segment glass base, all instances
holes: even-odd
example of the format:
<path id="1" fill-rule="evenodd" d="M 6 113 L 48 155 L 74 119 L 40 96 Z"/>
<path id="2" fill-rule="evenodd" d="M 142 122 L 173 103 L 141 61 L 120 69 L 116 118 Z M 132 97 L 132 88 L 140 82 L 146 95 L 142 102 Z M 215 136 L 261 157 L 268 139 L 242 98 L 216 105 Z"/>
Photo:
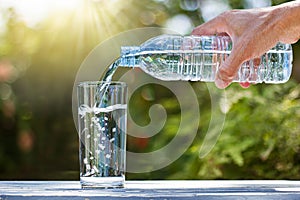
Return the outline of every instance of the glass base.
<path id="1" fill-rule="evenodd" d="M 124 187 L 125 177 L 123 176 L 119 176 L 115 177 L 80 177 L 80 181 L 82 189 L 86 189 L 101 188 L 122 188 Z"/>

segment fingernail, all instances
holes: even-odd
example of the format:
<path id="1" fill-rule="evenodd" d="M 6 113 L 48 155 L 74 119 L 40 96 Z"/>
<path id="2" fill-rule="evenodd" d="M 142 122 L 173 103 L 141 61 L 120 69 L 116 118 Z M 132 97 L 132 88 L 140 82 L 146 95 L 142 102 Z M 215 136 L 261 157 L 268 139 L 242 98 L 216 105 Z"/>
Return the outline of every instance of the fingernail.
<path id="1" fill-rule="evenodd" d="M 240 83 L 241 87 L 246 88 L 250 87 L 251 84 L 248 82 L 242 82 L 244 83 Z"/>

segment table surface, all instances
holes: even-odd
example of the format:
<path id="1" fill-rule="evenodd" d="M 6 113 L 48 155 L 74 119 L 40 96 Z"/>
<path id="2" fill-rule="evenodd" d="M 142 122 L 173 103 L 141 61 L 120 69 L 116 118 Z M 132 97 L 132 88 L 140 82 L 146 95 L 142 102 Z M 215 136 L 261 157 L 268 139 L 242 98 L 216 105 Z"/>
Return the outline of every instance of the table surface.
<path id="1" fill-rule="evenodd" d="M 169 181 L 166 180 L 162 181 L 126 181 L 125 188 L 115 189 L 81 189 L 79 181 L 0 181 L 0 200 L 19 199 L 49 199 L 83 199 L 85 200 L 94 199 L 165 199 L 247 199 L 300 199 L 300 181 L 215 181 L 204 181 L 200 180 L 190 181 L 181 181 L 183 180 Z"/>

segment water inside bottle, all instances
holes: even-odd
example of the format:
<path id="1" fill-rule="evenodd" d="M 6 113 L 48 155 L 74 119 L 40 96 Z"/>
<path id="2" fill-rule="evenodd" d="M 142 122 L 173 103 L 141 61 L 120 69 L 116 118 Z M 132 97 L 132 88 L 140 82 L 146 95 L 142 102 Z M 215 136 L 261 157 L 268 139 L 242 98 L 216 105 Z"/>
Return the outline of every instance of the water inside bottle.
<path id="1" fill-rule="evenodd" d="M 215 80 L 216 74 L 222 64 L 230 54 L 230 51 L 208 50 L 183 50 L 176 50 L 172 51 L 168 50 L 169 51 L 149 51 L 141 52 L 136 55 L 126 55 L 121 58 L 121 63 L 119 59 L 121 66 L 129 67 L 133 67 L 133 65 L 137 65 L 145 72 L 153 77 L 166 81 L 175 81 L 179 80 L 190 81 L 195 81 L 214 82 Z M 292 50 L 281 50 L 271 49 L 259 58 L 248 61 L 243 63 L 233 81 L 234 82 L 239 82 L 260 83 L 264 82 L 269 83 L 283 83 L 287 81 L 291 74 Z M 104 77 L 109 77 L 111 72 L 118 66 L 112 65 L 108 71 L 108 74 Z"/>
<path id="2" fill-rule="evenodd" d="M 135 55 L 124 55 L 116 60 L 108 69 L 102 78 L 103 81 L 111 81 L 113 75 L 118 67 L 133 67 L 138 66 L 146 73 L 161 80 L 168 81 L 175 81 L 179 80 L 190 81 L 215 82 L 216 74 L 222 64 L 230 54 L 230 51 L 206 50 L 185 50 L 163 51 L 159 51 L 149 51 L 139 52 Z M 284 50 L 272 49 L 257 59 L 253 59 L 243 63 L 233 81 L 234 82 L 239 82 L 260 83 L 264 82 L 269 83 L 283 83 L 287 81 L 291 74 L 291 64 L 293 59 L 292 50 Z"/>
<path id="3" fill-rule="evenodd" d="M 260 58 L 248 61 L 242 64 L 240 68 L 236 77 L 233 82 L 239 82 L 260 83 L 264 82 L 267 83 L 282 83 L 287 82 L 291 74 L 291 67 L 290 67 L 292 60 L 292 51 L 278 50 L 270 50 L 265 54 L 260 57 Z"/>
<path id="4" fill-rule="evenodd" d="M 150 75 L 159 79 L 166 81 L 174 81 L 178 80 L 189 81 L 198 81 L 213 82 L 215 79 L 215 75 L 220 65 L 230 52 L 224 51 L 213 51 L 209 50 L 193 51 L 188 51 L 168 51 L 167 52 L 161 51 L 153 52 L 149 53 L 141 54 L 140 58 L 141 60 L 141 64 L 146 66 L 143 70 Z"/>

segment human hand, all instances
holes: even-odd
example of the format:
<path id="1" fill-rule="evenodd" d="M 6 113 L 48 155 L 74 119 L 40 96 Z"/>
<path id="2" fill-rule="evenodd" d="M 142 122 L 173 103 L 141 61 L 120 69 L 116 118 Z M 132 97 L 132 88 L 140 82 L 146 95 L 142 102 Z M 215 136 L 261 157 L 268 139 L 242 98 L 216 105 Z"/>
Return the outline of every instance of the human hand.
<path id="1" fill-rule="evenodd" d="M 232 51 L 228 58 L 222 63 L 216 76 L 215 83 L 217 87 L 224 88 L 228 86 L 236 76 L 238 70 L 245 61 L 258 58 L 267 51 L 278 43 L 279 41 L 287 43 L 293 43 L 299 39 L 299 32 L 294 34 L 295 28 L 291 28 L 290 31 L 285 30 L 293 25 L 295 27 L 299 28 L 299 20 L 297 26 L 288 21 L 291 14 L 287 15 L 286 9 L 280 9 L 290 6 L 290 4 L 285 4 L 287 5 L 281 6 L 256 9 L 240 10 L 233 10 L 225 12 L 213 19 L 197 27 L 192 31 L 192 35 L 207 35 L 222 34 L 229 35 L 233 43 Z M 251 85 L 247 83 L 240 83 L 241 86 L 246 88 Z M 299 0 L 298 2 L 298 13 L 299 13 Z M 296 14 L 297 20 L 300 14 Z M 293 31 L 293 35 L 289 33 Z"/>

